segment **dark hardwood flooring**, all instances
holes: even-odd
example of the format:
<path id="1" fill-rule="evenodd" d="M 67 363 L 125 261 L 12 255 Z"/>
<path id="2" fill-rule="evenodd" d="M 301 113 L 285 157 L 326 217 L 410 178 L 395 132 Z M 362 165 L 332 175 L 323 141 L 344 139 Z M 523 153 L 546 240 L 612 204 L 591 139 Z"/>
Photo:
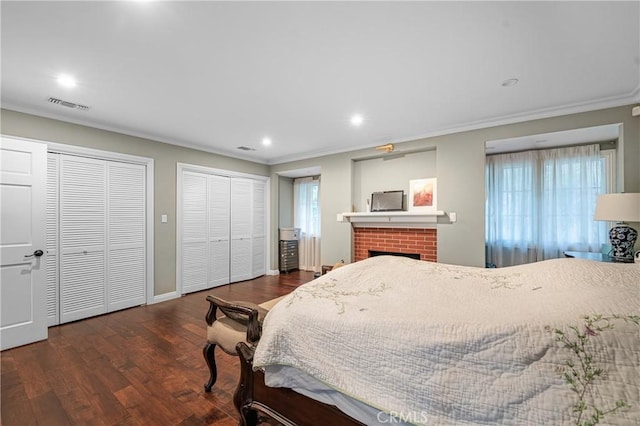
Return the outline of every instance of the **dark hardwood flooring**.
<path id="1" fill-rule="evenodd" d="M 1 364 L 0 424 L 5 426 L 48 425 L 236 425 L 239 420 L 231 399 L 239 377 L 239 360 L 216 349 L 218 380 L 210 393 L 204 393 L 203 386 L 208 378 L 208 369 L 201 353 L 206 339 L 205 315 L 208 309 L 206 295 L 211 294 L 230 300 L 243 300 L 259 303 L 290 292 L 298 286 L 313 279 L 312 272 L 293 272 L 228 285 L 195 293 L 170 301 L 121 311 L 50 328 L 48 340 L 5 351 L 0 354 Z"/>

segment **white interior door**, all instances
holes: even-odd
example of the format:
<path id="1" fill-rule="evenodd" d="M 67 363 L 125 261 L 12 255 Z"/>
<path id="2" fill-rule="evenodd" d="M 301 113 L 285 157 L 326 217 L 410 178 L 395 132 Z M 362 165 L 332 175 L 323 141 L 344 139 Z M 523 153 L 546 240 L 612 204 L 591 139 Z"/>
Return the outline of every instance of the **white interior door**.
<path id="1" fill-rule="evenodd" d="M 1 301 L 0 326 L 0 349 L 4 350 L 47 338 L 47 330 L 45 250 L 46 229 L 45 214 L 47 159 L 46 145 L 38 143 L 2 137 L 0 144 L 0 207 L 1 212 L 0 231 L 0 297 Z"/>

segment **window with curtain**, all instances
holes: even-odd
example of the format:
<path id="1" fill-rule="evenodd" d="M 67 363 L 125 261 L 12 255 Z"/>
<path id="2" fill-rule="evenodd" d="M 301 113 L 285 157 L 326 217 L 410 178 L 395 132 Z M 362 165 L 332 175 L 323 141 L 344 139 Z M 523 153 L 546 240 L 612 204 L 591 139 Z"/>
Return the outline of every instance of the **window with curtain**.
<path id="1" fill-rule="evenodd" d="M 294 179 L 294 227 L 300 228 L 299 245 L 299 269 L 308 271 L 321 272 L 320 242 L 321 240 L 320 225 L 320 177 L 306 177 L 302 178 Z"/>
<path id="2" fill-rule="evenodd" d="M 597 195 L 613 190 L 612 172 L 614 149 L 600 152 L 598 144 L 563 148 L 513 153 L 488 156 L 486 166 L 486 261 L 500 267 L 533 262 L 563 256 L 562 252 L 567 250 L 601 252 L 601 246 L 609 241 L 606 222 L 593 221 Z"/>

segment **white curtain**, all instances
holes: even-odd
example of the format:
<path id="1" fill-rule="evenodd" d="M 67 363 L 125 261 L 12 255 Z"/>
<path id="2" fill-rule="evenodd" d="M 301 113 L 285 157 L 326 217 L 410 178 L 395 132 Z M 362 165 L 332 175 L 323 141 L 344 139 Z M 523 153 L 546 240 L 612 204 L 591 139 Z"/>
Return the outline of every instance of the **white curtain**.
<path id="1" fill-rule="evenodd" d="M 602 243 L 608 242 L 605 222 L 594 221 L 593 217 L 597 195 L 606 192 L 607 185 L 604 161 L 600 156 L 598 144 L 572 147 L 488 156 L 486 168 L 486 257 L 488 262 L 500 267 L 532 262 L 563 256 L 562 252 L 567 250 L 600 252 Z"/>
<path id="2" fill-rule="evenodd" d="M 294 227 L 300 228 L 299 251 L 299 269 L 308 271 L 321 272 L 320 244 L 321 243 L 320 222 L 320 181 L 319 177 L 308 177 L 294 180 Z"/>

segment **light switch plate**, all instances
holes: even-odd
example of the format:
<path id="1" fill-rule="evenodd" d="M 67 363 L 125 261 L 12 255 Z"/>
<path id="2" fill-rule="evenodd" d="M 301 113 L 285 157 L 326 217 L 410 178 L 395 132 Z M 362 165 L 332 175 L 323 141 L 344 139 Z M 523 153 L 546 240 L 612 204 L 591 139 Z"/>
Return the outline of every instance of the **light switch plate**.
<path id="1" fill-rule="evenodd" d="M 452 223 L 457 221 L 457 213 L 455 212 L 450 212 L 449 215 L 450 222 L 452 222 Z"/>
<path id="2" fill-rule="evenodd" d="M 167 215 L 166 214 L 162 214 L 161 217 L 161 222 L 163 223 L 167 223 L 168 219 Z"/>

